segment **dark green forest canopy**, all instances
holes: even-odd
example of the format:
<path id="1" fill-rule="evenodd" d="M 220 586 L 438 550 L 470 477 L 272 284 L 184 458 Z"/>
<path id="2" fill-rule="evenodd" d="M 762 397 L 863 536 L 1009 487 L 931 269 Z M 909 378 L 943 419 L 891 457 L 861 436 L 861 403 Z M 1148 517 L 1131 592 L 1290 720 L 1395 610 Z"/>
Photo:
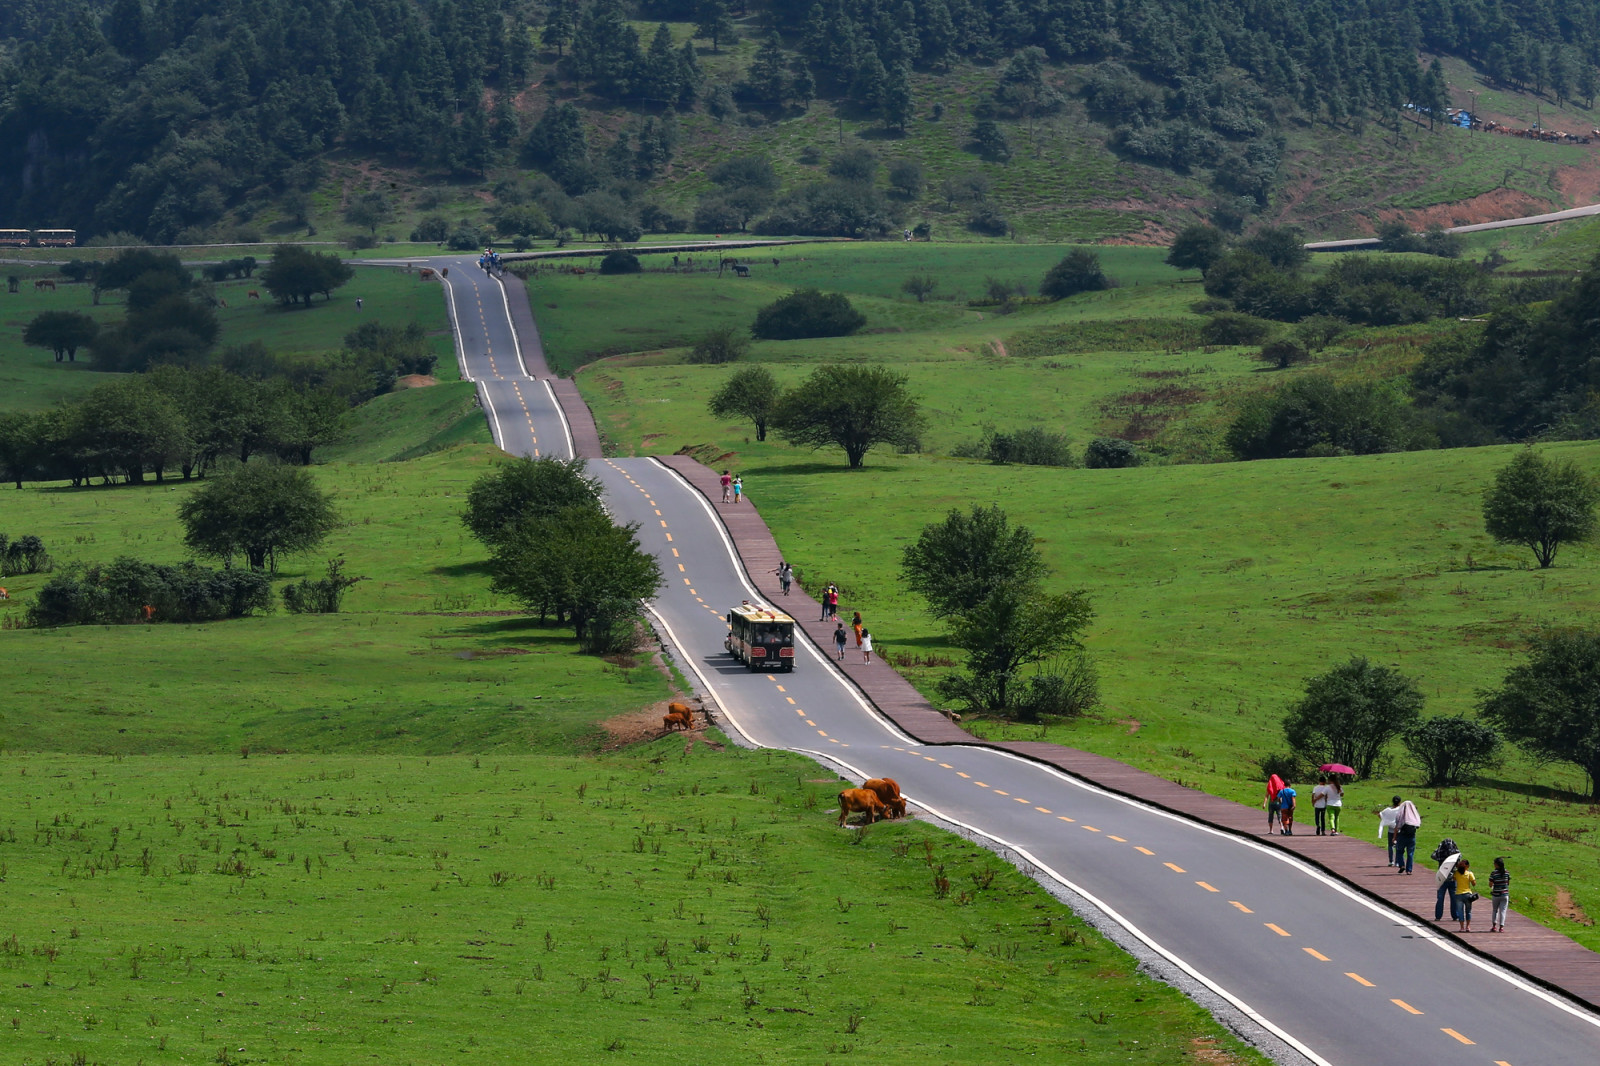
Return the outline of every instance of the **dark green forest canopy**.
<path id="1" fill-rule="evenodd" d="M 167 241 L 214 223 L 237 204 L 316 184 L 321 153 L 337 146 L 472 176 L 515 158 L 516 119 L 502 102 L 528 86 L 540 58 L 555 60 L 553 41 L 571 44 L 558 78 L 640 112 L 700 106 L 690 62 L 653 47 L 647 24 L 665 20 L 705 22 L 701 0 L 140 0 L 9 0 L 0 6 L 0 217 L 7 225 L 76 227 L 85 234 L 124 230 Z M 747 103 L 772 105 L 772 78 L 789 79 L 791 101 L 803 106 L 813 92 L 882 113 L 887 125 L 905 122 L 906 71 L 939 72 L 961 63 L 997 64 L 1002 83 L 991 104 L 1002 118 L 1020 119 L 1049 104 L 1055 90 L 1029 81 L 1030 60 L 1008 69 L 1025 49 L 1039 48 L 1050 61 L 1094 65 L 1081 90 L 1095 115 L 1116 130 L 1116 147 L 1157 166 L 1216 166 L 1238 195 L 1263 201 L 1279 164 L 1272 133 L 1286 106 L 1333 119 L 1398 106 L 1426 92 L 1418 51 L 1465 56 L 1505 84 L 1581 95 L 1600 57 L 1600 0 L 1110 0 L 753 0 L 732 5 L 743 34 L 778 32 L 741 84 Z M 608 28 L 602 56 L 594 33 L 550 37 L 551 18 L 579 29 Z"/>

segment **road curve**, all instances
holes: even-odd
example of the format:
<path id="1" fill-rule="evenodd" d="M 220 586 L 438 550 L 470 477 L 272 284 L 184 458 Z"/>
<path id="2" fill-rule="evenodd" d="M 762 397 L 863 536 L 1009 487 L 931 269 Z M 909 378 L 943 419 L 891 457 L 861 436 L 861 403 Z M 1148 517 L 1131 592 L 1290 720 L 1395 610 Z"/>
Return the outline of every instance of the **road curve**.
<path id="1" fill-rule="evenodd" d="M 1600 215 L 1600 204 L 1586 206 L 1543 214 L 1447 228 L 1444 233 L 1462 234 L 1532 225 L 1538 225 Z M 1336 251 L 1375 246 L 1381 243 L 1380 238 L 1358 238 L 1308 243 L 1303 246 L 1311 251 Z"/>
<path id="2" fill-rule="evenodd" d="M 816 647 L 805 643 L 793 674 L 750 673 L 723 651 L 726 610 L 742 600 L 759 600 L 712 505 L 663 464 L 647 459 L 591 461 L 618 520 L 639 523 L 641 543 L 659 558 L 667 584 L 651 608 L 661 630 L 721 709 L 729 724 L 752 743 L 810 754 L 851 777 L 893 776 L 916 807 L 1023 855 L 1041 878 L 1066 885 L 1287 1046 L 1290 1061 L 1358 1066 L 1592 1066 L 1600 1058 L 1600 1019 L 1453 945 L 1413 919 L 1381 905 L 1278 849 L 1234 837 L 1119 796 L 1006 752 L 966 746 L 920 747 L 874 711 Z M 428 263 L 451 266 L 449 295 L 464 369 L 479 385 L 498 442 L 518 454 L 553 454 L 561 413 L 546 407 L 518 352 L 500 286 L 466 258 Z"/>

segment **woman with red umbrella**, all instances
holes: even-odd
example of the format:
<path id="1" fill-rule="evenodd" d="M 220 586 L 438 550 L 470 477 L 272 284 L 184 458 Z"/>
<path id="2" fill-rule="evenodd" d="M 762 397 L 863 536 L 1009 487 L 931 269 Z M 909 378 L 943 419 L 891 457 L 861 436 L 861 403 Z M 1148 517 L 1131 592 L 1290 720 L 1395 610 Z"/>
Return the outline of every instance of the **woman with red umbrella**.
<path id="1" fill-rule="evenodd" d="M 1353 778 L 1356 772 L 1347 765 L 1335 763 L 1321 765 L 1320 770 L 1331 775 L 1328 779 L 1328 790 L 1326 804 L 1326 819 L 1328 830 L 1331 835 L 1339 835 L 1339 828 L 1343 797 L 1343 786 L 1339 775 Z"/>

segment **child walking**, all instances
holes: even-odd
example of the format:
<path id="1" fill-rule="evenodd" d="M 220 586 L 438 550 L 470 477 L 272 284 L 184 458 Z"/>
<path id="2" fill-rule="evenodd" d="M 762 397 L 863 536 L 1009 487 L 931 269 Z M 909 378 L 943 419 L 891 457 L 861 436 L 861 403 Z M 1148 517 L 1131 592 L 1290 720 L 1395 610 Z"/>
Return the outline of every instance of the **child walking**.
<path id="1" fill-rule="evenodd" d="M 1471 907 L 1477 896 L 1475 889 L 1476 881 L 1475 875 L 1470 871 L 1468 859 L 1462 858 L 1456 862 L 1451 875 L 1455 882 L 1455 897 L 1458 921 L 1458 932 L 1471 932 Z"/>
<path id="2" fill-rule="evenodd" d="M 863 654 L 863 664 L 870 664 L 872 660 L 872 637 L 869 631 L 863 628 L 861 632 L 861 636 L 860 641 Z"/>
<path id="3" fill-rule="evenodd" d="M 1509 903 L 1509 886 L 1511 878 L 1505 867 L 1504 857 L 1496 857 L 1493 861 L 1493 869 L 1489 876 L 1489 881 L 1491 888 L 1491 932 L 1504 932 Z"/>

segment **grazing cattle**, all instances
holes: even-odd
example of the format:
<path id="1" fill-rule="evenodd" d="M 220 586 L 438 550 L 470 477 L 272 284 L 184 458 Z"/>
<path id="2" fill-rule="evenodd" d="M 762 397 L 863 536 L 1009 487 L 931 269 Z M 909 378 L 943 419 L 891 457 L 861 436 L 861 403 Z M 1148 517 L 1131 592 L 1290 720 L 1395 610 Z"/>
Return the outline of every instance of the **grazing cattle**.
<path id="1" fill-rule="evenodd" d="M 674 712 L 663 716 L 663 724 L 665 731 L 670 732 L 676 728 L 686 730 L 692 728 L 692 719 L 683 713 Z"/>
<path id="2" fill-rule="evenodd" d="M 840 810 L 838 825 L 844 827 L 849 814 L 859 812 L 867 814 L 866 822 L 860 824 L 871 824 L 884 817 L 884 806 L 877 793 L 865 788 L 854 788 L 841 791 L 838 795 Z"/>
<path id="3" fill-rule="evenodd" d="M 218 298 L 217 303 L 221 308 L 227 308 L 227 304 L 225 299 Z"/>
<path id="4" fill-rule="evenodd" d="M 260 296 L 259 291 L 255 290 L 249 290 L 246 297 L 249 299 L 259 300 Z"/>
<path id="5" fill-rule="evenodd" d="M 870 779 L 864 782 L 862 788 L 873 792 L 878 796 L 890 818 L 904 817 L 906 812 L 906 803 L 900 792 L 899 786 L 894 779 L 885 778 L 883 779 Z"/>
<path id="6" fill-rule="evenodd" d="M 447 267 L 440 270 L 441 277 L 448 277 L 449 271 Z"/>
<path id="7" fill-rule="evenodd" d="M 690 727 L 693 727 L 693 709 L 686 704 L 679 702 L 670 702 L 667 710 L 669 715 L 677 714 L 682 716 Z"/>
<path id="8" fill-rule="evenodd" d="M 419 280 L 432 280 L 435 276 L 435 271 L 431 268 L 422 268 L 419 272 Z"/>
<path id="9" fill-rule="evenodd" d="M 35 290 L 38 291 L 47 289 L 51 291 L 56 291 L 56 285 L 54 281 L 50 279 L 37 279 L 35 282 Z"/>
<path id="10" fill-rule="evenodd" d="M 736 264 L 733 268 L 736 277 L 745 278 L 749 277 L 749 267 L 741 264 Z"/>

